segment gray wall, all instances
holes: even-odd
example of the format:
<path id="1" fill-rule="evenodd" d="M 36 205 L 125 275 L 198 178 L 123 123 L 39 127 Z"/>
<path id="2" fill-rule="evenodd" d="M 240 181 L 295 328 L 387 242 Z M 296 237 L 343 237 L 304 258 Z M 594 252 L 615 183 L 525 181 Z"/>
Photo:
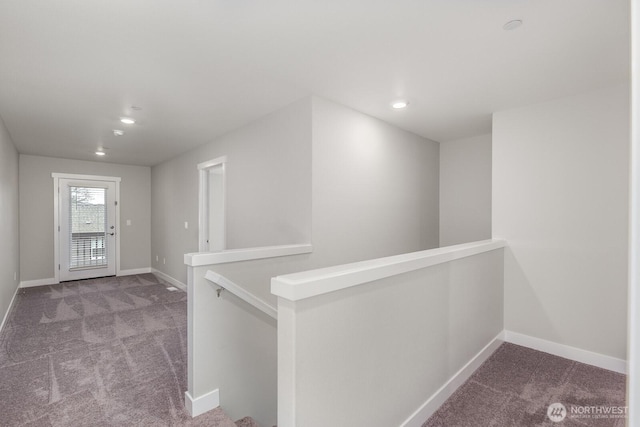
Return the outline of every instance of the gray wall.
<path id="1" fill-rule="evenodd" d="M 18 182 L 19 158 L 18 153 L 3 122 L 0 117 L 0 237 L 0 286 L 0 323 L 7 312 L 9 305 L 18 285 L 20 279 L 19 268 L 20 261 L 19 222 L 19 187 Z"/>
<path id="2" fill-rule="evenodd" d="M 617 86 L 554 101 L 496 113 L 493 120 L 493 233 L 495 237 L 506 239 L 510 248 L 505 251 L 505 329 L 512 331 L 618 358 L 625 359 L 626 337 L 627 257 L 628 223 L 629 86 Z"/>
<path id="3" fill-rule="evenodd" d="M 245 127 L 216 139 L 205 145 L 152 168 L 152 267 L 186 284 L 186 269 L 183 254 L 198 251 L 198 163 L 224 156 L 228 158 L 226 166 L 227 188 L 227 249 L 309 242 L 311 232 L 311 130 L 310 99 L 305 99 L 271 114 Z M 189 222 L 189 229 L 184 228 L 184 222 Z"/>
<path id="4" fill-rule="evenodd" d="M 149 268 L 150 264 L 150 168 L 146 167 L 114 164 L 25 155 L 20 155 L 20 204 L 21 216 L 20 225 L 21 281 L 54 278 L 54 226 L 53 222 L 54 204 L 53 182 L 52 173 L 63 173 L 122 177 L 120 189 L 121 247 L 121 269 Z M 131 226 L 126 225 L 127 218 L 133 222 Z"/>
<path id="5" fill-rule="evenodd" d="M 276 299 L 270 292 L 270 278 L 278 275 L 438 247 L 438 208 L 439 144 L 420 137 L 379 120 L 332 102 L 314 97 L 312 101 L 313 132 L 312 185 L 313 207 L 312 213 L 313 253 L 307 255 L 215 265 L 215 271 L 246 287 L 265 300 L 275 303 Z M 197 236 L 193 235 L 193 246 L 197 249 Z M 197 204 L 197 199 L 189 203 Z"/>
<path id="6" fill-rule="evenodd" d="M 491 135 L 489 134 L 440 143 L 440 246 L 446 246 L 492 238 L 491 236 Z"/>
<path id="7" fill-rule="evenodd" d="M 439 144 L 398 128 L 387 123 L 332 102 L 313 97 L 313 239 L 315 267 L 333 265 L 439 247 L 439 212 L 438 208 L 439 190 Z"/>
<path id="8" fill-rule="evenodd" d="M 304 260 L 301 265 L 278 266 L 274 272 L 280 274 L 296 269 L 309 269 L 438 247 L 439 144 L 356 111 L 323 99 L 312 97 L 300 101 L 195 150 L 152 168 L 152 266 L 184 283 L 187 277 L 182 255 L 198 251 L 198 163 L 224 155 L 228 156 L 227 179 L 228 248 L 236 248 L 313 242 L 313 255 L 298 258 Z M 258 294 L 268 296 L 268 277 L 247 270 L 244 262 L 218 266 L 219 271 L 246 286 L 259 286 Z M 190 222 L 189 230 L 184 229 L 184 221 Z"/>

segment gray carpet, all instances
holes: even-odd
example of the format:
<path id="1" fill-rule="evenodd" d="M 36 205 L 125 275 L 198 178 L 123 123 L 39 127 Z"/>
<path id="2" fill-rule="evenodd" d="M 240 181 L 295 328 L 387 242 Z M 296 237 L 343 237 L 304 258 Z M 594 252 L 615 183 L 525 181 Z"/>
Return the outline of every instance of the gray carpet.
<path id="1" fill-rule="evenodd" d="M 89 280 L 19 290 L 7 322 L 0 335 L 0 426 L 188 426 L 237 427 L 222 411 L 215 410 L 192 419 L 184 409 L 184 392 L 186 388 L 186 294 L 181 291 L 169 291 L 166 284 L 150 274 Z M 547 416 L 547 406 L 558 401 L 570 411 L 571 406 L 625 406 L 625 376 L 514 345 L 504 343 L 422 427 L 543 426 L 624 426 L 624 419 L 576 418 L 569 416 L 559 423 L 553 423 Z M 254 421 L 247 417 L 236 424 L 243 427 L 255 426 Z"/>
<path id="2" fill-rule="evenodd" d="M 625 425 L 625 418 L 598 418 L 585 413 L 585 407 L 602 408 L 625 406 L 625 375 L 587 365 L 505 342 L 472 376 L 468 381 L 453 394 L 422 427 L 473 427 L 494 426 L 498 427 L 555 426 L 575 427 L 590 426 L 604 426 L 621 427 Z M 557 422 L 553 422 L 547 415 L 549 404 L 562 403 L 566 411 L 564 419 L 556 418 Z M 579 412 L 572 415 L 572 407 Z"/>
<path id="3" fill-rule="evenodd" d="M 117 277 L 63 283 L 58 285 L 20 289 L 6 323 L 0 335 L 0 426 L 196 426 L 237 427 L 220 409 L 192 419 L 184 409 L 184 393 L 186 389 L 186 292 L 167 290 L 167 286 L 151 274 Z"/>

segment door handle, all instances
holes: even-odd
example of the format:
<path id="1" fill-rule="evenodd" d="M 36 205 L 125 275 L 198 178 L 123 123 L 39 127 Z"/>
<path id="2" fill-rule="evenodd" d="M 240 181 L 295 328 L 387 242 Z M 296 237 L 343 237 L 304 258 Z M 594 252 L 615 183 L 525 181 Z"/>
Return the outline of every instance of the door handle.
<path id="1" fill-rule="evenodd" d="M 108 234 L 112 235 L 111 236 L 115 235 L 115 232 L 113 232 Z"/>

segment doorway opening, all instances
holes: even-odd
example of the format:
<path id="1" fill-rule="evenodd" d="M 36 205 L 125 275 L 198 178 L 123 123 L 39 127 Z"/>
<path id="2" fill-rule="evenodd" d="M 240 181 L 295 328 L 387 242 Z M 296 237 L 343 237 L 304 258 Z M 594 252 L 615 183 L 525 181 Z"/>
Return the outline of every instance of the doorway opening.
<path id="1" fill-rule="evenodd" d="M 226 173 L 225 166 L 227 159 L 225 156 L 198 164 L 199 176 L 199 252 L 211 252 L 220 251 L 226 249 Z"/>
<path id="2" fill-rule="evenodd" d="M 54 184 L 55 265 L 56 281 L 68 281 L 116 275 L 119 264 L 119 208 L 118 203 L 120 178 L 95 176 L 60 174 L 53 174 Z"/>

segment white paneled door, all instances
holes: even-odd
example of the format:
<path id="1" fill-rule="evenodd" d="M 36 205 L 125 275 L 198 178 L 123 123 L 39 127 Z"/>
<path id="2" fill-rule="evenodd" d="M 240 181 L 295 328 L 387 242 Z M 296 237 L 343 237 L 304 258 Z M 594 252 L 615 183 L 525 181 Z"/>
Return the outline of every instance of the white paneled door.
<path id="1" fill-rule="evenodd" d="M 58 188 L 59 200 L 59 222 L 58 226 L 59 238 L 60 281 L 74 280 L 115 275 L 116 271 L 116 182 L 105 181 L 60 179 Z"/>

